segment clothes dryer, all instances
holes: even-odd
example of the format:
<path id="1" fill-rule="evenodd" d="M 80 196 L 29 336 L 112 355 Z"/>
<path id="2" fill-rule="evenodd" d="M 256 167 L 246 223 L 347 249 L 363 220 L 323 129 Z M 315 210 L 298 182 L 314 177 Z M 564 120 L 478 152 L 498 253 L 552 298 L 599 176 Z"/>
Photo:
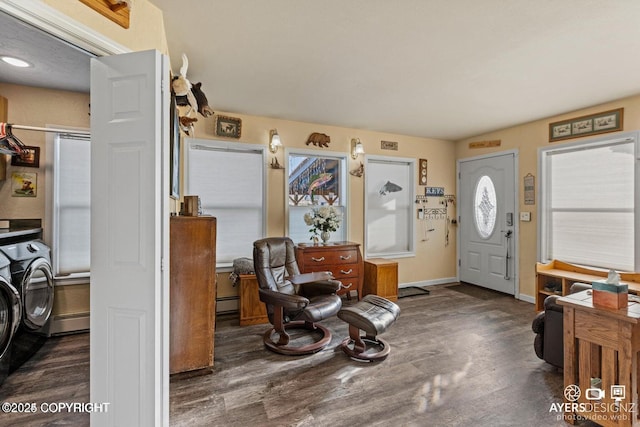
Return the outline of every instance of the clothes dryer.
<path id="1" fill-rule="evenodd" d="M 0 250 L 10 261 L 10 268 L 12 284 L 17 290 L 21 299 L 21 304 L 22 317 L 11 347 L 11 351 L 9 373 L 13 372 L 38 351 L 46 340 L 49 329 L 54 299 L 54 285 L 51 265 L 50 248 L 40 240 L 32 240 L 0 246 Z"/>
<path id="2" fill-rule="evenodd" d="M 21 316 L 21 304 L 19 292 L 11 283 L 10 260 L 0 252 L 0 385 L 4 382 L 9 373 L 13 340 L 20 324 Z"/>

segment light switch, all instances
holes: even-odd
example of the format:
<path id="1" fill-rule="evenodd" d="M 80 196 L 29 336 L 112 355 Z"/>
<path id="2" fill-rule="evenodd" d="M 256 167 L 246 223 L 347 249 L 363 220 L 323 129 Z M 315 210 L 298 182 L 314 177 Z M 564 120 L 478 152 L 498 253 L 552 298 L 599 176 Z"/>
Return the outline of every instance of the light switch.
<path id="1" fill-rule="evenodd" d="M 520 212 L 520 221 L 525 222 L 530 222 L 531 220 L 531 212 Z"/>

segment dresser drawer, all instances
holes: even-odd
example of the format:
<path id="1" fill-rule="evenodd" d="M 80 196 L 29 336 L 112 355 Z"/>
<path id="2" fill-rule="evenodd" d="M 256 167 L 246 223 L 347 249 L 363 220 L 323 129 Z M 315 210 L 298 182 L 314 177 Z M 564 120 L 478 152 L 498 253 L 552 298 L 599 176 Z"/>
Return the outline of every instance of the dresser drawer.
<path id="1" fill-rule="evenodd" d="M 359 278 L 361 274 L 359 264 L 355 263 L 350 264 L 334 265 L 310 265 L 306 272 L 311 272 L 330 271 L 336 280 L 341 280 L 345 278 L 350 278 L 352 277 Z"/>
<path id="2" fill-rule="evenodd" d="M 304 266 L 311 266 L 315 264 L 320 264 L 318 265 L 327 264 L 358 263 L 358 251 L 355 247 L 351 249 L 345 249 L 329 251 L 305 251 L 303 258 Z"/>

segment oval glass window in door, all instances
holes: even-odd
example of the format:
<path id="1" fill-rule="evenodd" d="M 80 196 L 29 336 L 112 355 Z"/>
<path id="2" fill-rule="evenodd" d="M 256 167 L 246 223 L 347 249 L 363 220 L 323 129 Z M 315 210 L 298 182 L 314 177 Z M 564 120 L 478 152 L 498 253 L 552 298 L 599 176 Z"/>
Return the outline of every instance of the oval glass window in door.
<path id="1" fill-rule="evenodd" d="M 496 225 L 497 207 L 496 191 L 493 182 L 489 176 L 484 175 L 477 182 L 474 198 L 474 216 L 476 228 L 481 237 L 485 239 L 490 237 L 494 230 Z"/>

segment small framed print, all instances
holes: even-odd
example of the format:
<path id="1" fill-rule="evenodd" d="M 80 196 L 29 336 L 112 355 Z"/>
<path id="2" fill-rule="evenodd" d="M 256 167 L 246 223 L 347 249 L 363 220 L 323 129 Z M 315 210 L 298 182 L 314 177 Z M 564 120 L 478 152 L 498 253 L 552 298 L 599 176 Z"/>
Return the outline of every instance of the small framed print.
<path id="1" fill-rule="evenodd" d="M 40 148 L 35 146 L 26 146 L 20 155 L 15 155 L 11 157 L 11 166 L 19 166 L 39 168 Z"/>
<path id="2" fill-rule="evenodd" d="M 427 185 L 427 169 L 428 161 L 425 159 L 419 159 L 418 178 L 419 185 Z"/>
<path id="3" fill-rule="evenodd" d="M 12 175 L 12 180 L 11 195 L 14 197 L 36 197 L 37 193 L 37 173 L 15 172 Z"/>
<path id="4" fill-rule="evenodd" d="M 242 123 L 240 118 L 236 118 L 224 116 L 217 116 L 216 125 L 216 135 L 219 136 L 233 138 L 240 138 L 241 134 L 241 129 Z"/>

